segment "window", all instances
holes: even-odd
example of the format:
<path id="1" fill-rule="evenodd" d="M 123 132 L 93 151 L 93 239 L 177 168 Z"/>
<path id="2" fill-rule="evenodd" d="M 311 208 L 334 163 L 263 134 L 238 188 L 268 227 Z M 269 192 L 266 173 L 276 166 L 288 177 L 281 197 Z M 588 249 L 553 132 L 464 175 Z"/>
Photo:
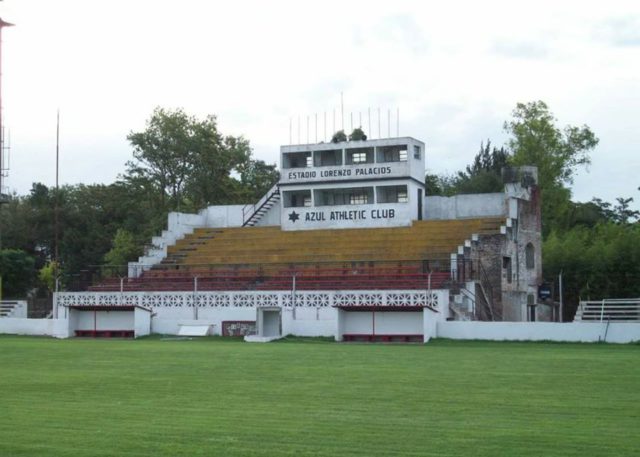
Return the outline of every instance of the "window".
<path id="1" fill-rule="evenodd" d="M 352 163 L 356 164 L 359 163 L 366 163 L 367 159 L 367 157 L 366 153 L 362 152 L 352 153 Z"/>
<path id="2" fill-rule="evenodd" d="M 406 145 L 399 145 L 397 146 L 389 146 L 383 147 L 378 150 L 378 162 L 400 162 L 407 161 L 408 154 Z"/>
<path id="3" fill-rule="evenodd" d="M 504 269 L 503 275 L 508 283 L 512 283 L 512 269 L 511 258 L 509 257 L 503 257 L 503 271 Z"/>
<path id="4" fill-rule="evenodd" d="M 527 269 L 531 269 L 535 268 L 535 258 L 534 247 L 532 243 L 528 243 L 525 248 L 525 259 L 526 267 Z"/>
<path id="5" fill-rule="evenodd" d="M 304 168 L 312 166 L 311 153 L 309 152 L 298 152 L 294 153 L 287 153 L 283 155 L 283 168 Z"/>
<path id="6" fill-rule="evenodd" d="M 317 151 L 313 154 L 315 158 L 314 163 L 316 167 L 325 166 L 329 166 L 342 165 L 342 150 L 327 150 L 323 151 Z"/>
<path id="7" fill-rule="evenodd" d="M 421 157 L 421 147 L 417 145 L 414 145 L 414 159 L 420 159 Z"/>
<path id="8" fill-rule="evenodd" d="M 284 208 L 297 207 L 308 207 L 312 206 L 311 194 L 311 190 L 302 190 L 298 191 L 284 191 L 283 195 Z"/>
<path id="9" fill-rule="evenodd" d="M 357 205 L 372 204 L 374 200 L 373 187 L 367 187 L 365 188 L 348 188 L 315 190 L 315 206 Z"/>
<path id="10" fill-rule="evenodd" d="M 381 186 L 377 187 L 377 203 L 408 203 L 408 194 L 406 185 L 402 185 L 400 186 Z"/>
<path id="11" fill-rule="evenodd" d="M 349 198 L 349 204 L 354 205 L 359 205 L 366 204 L 368 203 L 368 199 L 366 194 L 362 193 L 354 193 L 356 194 L 351 194 Z"/>
<path id="12" fill-rule="evenodd" d="M 351 148 L 345 150 L 345 162 L 347 165 L 356 164 L 374 163 L 374 147 L 368 147 L 366 148 Z"/>

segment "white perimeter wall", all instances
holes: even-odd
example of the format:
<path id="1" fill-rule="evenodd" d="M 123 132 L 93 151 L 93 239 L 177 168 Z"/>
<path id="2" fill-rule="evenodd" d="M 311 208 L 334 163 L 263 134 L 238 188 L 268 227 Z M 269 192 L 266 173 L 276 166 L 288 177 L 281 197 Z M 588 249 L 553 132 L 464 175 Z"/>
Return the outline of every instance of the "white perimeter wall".
<path id="1" fill-rule="evenodd" d="M 606 342 L 615 343 L 627 343 L 640 340 L 640 323 L 610 323 L 607 332 L 606 323 L 589 323 L 583 322 L 561 323 L 525 322 L 479 322 L 447 321 L 437 323 L 437 337 L 443 338 L 476 340 L 517 341 L 547 341 L 570 342 L 596 342 L 604 340 L 606 330 Z"/>
<path id="2" fill-rule="evenodd" d="M 69 321 L 66 319 L 38 319 L 16 318 L 2 318 L 0 321 L 0 334 L 28 335 L 51 336 L 58 338 L 66 338 L 70 336 L 69 331 Z"/>

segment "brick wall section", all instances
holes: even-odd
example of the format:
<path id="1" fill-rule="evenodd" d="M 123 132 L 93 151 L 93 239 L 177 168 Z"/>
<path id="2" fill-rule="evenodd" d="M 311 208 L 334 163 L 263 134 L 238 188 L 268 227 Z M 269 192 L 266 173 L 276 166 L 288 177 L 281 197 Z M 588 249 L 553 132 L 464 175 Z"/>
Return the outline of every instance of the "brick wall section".
<path id="1" fill-rule="evenodd" d="M 470 256 L 474 264 L 482 265 L 493 293 L 494 307 L 494 319 L 509 321 L 527 321 L 527 299 L 537 302 L 537 289 L 542 280 L 542 272 L 540 192 L 537 186 L 529 188 L 529 199 L 517 198 L 517 219 L 512 220 L 512 227 L 507 229 L 506 235 L 481 235 L 471 250 Z M 550 320 L 551 314 L 547 307 L 538 306 L 536 320 Z M 530 243 L 533 248 L 533 268 L 527 267 L 527 247 Z M 511 281 L 509 281 L 508 272 L 503 263 L 505 257 L 511 260 Z M 489 320 L 485 309 L 477 317 L 483 320 Z"/>

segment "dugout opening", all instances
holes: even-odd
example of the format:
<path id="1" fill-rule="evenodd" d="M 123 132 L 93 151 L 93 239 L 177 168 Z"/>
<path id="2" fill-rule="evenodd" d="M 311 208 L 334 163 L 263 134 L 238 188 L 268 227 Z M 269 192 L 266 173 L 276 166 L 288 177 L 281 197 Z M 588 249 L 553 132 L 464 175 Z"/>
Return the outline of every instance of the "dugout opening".
<path id="1" fill-rule="evenodd" d="M 424 308 L 419 306 L 385 307 L 343 306 L 338 308 L 338 341 L 384 342 L 425 342 L 424 320 Z"/>
<path id="2" fill-rule="evenodd" d="M 140 306 L 68 306 L 67 312 L 70 334 L 80 337 L 107 338 L 134 338 L 150 334 L 151 326 L 151 310 Z"/>

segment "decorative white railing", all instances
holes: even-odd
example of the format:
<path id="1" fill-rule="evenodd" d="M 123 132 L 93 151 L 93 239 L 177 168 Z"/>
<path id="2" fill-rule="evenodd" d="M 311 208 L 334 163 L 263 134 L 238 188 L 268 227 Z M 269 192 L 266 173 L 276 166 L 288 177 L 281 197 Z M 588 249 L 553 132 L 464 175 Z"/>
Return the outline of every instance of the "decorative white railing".
<path id="1" fill-rule="evenodd" d="M 581 301 L 575 317 L 574 321 L 624 322 L 640 322 L 640 299 L 605 299 L 600 301 Z"/>
<path id="2" fill-rule="evenodd" d="M 188 307 L 224 307 L 258 307 L 267 306 L 296 307 L 371 307 L 375 306 L 386 307 L 405 307 L 428 306 L 435 309 L 439 309 L 448 303 L 448 290 L 396 290 L 374 291 L 351 290 L 347 291 L 213 291 L 187 292 L 60 292 L 54 295 L 55 306 L 141 306 L 147 308 Z"/>

